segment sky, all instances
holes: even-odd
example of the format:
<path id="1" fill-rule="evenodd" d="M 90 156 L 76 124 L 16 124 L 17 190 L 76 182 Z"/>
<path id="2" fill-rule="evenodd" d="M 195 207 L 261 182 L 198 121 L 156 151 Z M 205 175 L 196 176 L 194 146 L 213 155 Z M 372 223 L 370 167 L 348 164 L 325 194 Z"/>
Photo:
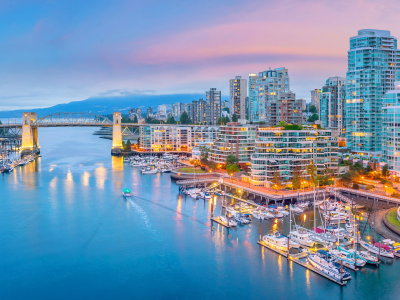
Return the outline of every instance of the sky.
<path id="1" fill-rule="evenodd" d="M 165 1 L 155 0 L 138 1 L 114 0 L 78 0 L 0 0 L 0 110 L 44 107 L 95 97 L 125 96 L 133 94 L 166 94 L 203 93 L 213 86 L 221 90 L 223 95 L 229 95 L 229 80 L 238 75 L 248 79 L 248 74 L 281 67 L 288 68 L 292 90 L 299 98 L 310 99 L 310 90 L 321 87 L 329 76 L 345 76 L 347 68 L 347 51 L 349 47 L 349 37 L 357 35 L 358 30 L 368 28 L 390 30 L 393 36 L 400 37 L 400 1 L 396 0 L 347 0 L 323 1 L 301 0 L 272 1 L 202 0 Z"/>

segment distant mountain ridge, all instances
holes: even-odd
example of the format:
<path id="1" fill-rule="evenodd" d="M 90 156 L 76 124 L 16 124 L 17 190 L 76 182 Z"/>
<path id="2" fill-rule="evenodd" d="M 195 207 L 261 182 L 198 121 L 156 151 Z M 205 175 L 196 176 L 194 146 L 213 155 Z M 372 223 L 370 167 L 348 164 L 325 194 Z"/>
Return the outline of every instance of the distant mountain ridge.
<path id="1" fill-rule="evenodd" d="M 115 97 L 97 98 L 90 98 L 85 100 L 72 102 L 64 104 L 60 104 L 46 108 L 30 109 L 26 110 L 0 111 L 0 118 L 21 118 L 22 112 L 27 111 L 36 112 L 39 117 L 59 112 L 89 112 L 101 115 L 110 114 L 115 111 L 119 111 L 124 114 L 126 114 L 130 108 L 140 108 L 145 111 L 149 107 L 156 109 L 158 105 L 164 104 L 171 105 L 176 102 L 187 103 L 201 98 L 205 99 L 205 94 L 181 94 L 159 95 L 146 95 L 139 94 L 135 95 Z"/>

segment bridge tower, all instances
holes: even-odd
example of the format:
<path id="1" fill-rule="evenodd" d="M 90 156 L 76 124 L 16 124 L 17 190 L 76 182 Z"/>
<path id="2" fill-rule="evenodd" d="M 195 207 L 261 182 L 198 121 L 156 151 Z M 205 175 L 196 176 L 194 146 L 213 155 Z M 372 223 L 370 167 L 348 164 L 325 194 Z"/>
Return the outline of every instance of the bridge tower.
<path id="1" fill-rule="evenodd" d="M 113 135 L 112 150 L 117 150 L 122 148 L 122 137 L 121 118 L 121 113 L 119 112 L 114 112 L 113 115 Z"/>
<path id="2" fill-rule="evenodd" d="M 22 121 L 22 146 L 21 144 L 22 151 L 31 151 L 35 149 L 35 148 L 39 146 L 38 141 L 38 137 L 37 130 L 36 126 L 34 129 L 31 125 L 37 120 L 37 114 L 33 112 L 23 112 Z"/>

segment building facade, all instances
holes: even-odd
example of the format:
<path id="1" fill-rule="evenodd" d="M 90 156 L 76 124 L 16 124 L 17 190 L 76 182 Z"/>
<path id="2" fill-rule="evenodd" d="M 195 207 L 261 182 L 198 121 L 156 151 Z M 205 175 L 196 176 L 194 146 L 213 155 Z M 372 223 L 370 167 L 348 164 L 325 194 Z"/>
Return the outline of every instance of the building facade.
<path id="1" fill-rule="evenodd" d="M 255 90 L 256 81 L 258 77 L 256 73 L 250 73 L 249 75 L 248 90 L 248 94 L 249 102 L 248 107 L 249 105 L 249 118 L 250 122 L 258 122 L 258 93 L 256 89 Z"/>
<path id="2" fill-rule="evenodd" d="M 386 162 L 391 173 L 397 175 L 395 176 L 400 176 L 400 81 L 395 82 L 395 88 L 392 90 L 387 92 L 383 99 L 382 116 L 382 157 L 384 162 Z"/>
<path id="3" fill-rule="evenodd" d="M 319 95 L 321 91 L 320 89 L 313 89 L 315 90 L 311 90 L 311 105 L 314 105 L 316 107 L 317 111 L 318 112 L 320 108 L 319 109 L 320 104 Z"/>
<path id="4" fill-rule="evenodd" d="M 172 104 L 172 115 L 174 116 L 175 120 L 179 120 L 181 113 L 182 115 L 183 109 L 184 104 L 179 102 Z"/>
<path id="5" fill-rule="evenodd" d="M 269 127 L 264 128 L 259 128 L 257 138 L 255 144 L 255 152 L 251 157 L 251 177 L 253 184 L 262 185 L 273 180 L 275 172 L 278 172 L 280 176 L 283 180 L 290 180 L 293 176 L 293 172 L 297 170 L 306 178 L 310 176 L 306 174 L 306 166 L 312 163 L 316 165 L 318 174 L 323 174 L 325 167 L 336 171 L 338 167 L 338 142 L 337 138 L 333 137 L 331 130 L 318 130 L 311 127 L 307 127 L 302 130 L 284 130 L 283 128 Z"/>
<path id="6" fill-rule="evenodd" d="M 353 152 L 373 153 L 381 150 L 381 145 L 382 99 L 387 92 L 392 89 L 396 80 L 399 76 L 400 64 L 400 50 L 397 49 L 397 39 L 390 35 L 390 31 L 368 29 L 358 30 L 358 35 L 350 38 L 350 49 L 348 52 L 348 70 L 346 74 L 346 139 L 347 145 Z"/>
<path id="7" fill-rule="evenodd" d="M 203 145 L 211 146 L 217 138 L 219 129 L 217 126 L 190 126 L 168 125 L 144 125 L 139 127 L 140 140 L 139 145 L 139 150 L 146 152 L 155 152 L 176 151 L 191 152 L 193 148 Z"/>
<path id="8" fill-rule="evenodd" d="M 148 107 L 147 110 L 147 115 L 146 113 L 147 117 L 148 118 L 152 118 L 153 116 L 153 111 L 152 107 Z"/>
<path id="9" fill-rule="evenodd" d="M 221 116 L 221 91 L 217 91 L 216 88 L 211 88 L 210 91 L 206 91 L 206 100 L 207 104 L 206 109 L 206 124 L 209 125 L 216 125 L 218 120 Z"/>
<path id="10" fill-rule="evenodd" d="M 326 85 L 324 86 L 319 94 L 319 118 L 322 123 L 323 127 L 329 129 L 338 131 L 340 136 L 344 136 L 345 134 L 344 119 L 345 121 L 345 109 L 346 83 L 346 78 L 337 76 L 335 77 L 331 77 L 326 80 Z"/>
<path id="11" fill-rule="evenodd" d="M 226 164 L 226 157 L 229 155 L 235 155 L 238 159 L 239 164 L 243 164 L 250 165 L 250 161 L 251 155 L 254 151 L 254 148 L 256 136 L 256 126 L 250 125 L 241 125 L 241 123 L 237 123 L 231 122 L 226 125 L 220 126 L 220 129 L 218 133 L 218 136 L 211 148 L 210 156 L 210 160 L 215 162 L 219 164 Z"/>
<path id="12" fill-rule="evenodd" d="M 281 93 L 277 100 L 270 100 L 266 102 L 265 106 L 267 112 L 265 122 L 267 126 L 274 126 L 278 125 L 282 120 L 288 124 L 294 124 L 298 125 L 303 124 L 303 119 L 302 110 L 304 99 L 295 99 L 295 94 L 291 92 L 288 93 Z"/>
<path id="13" fill-rule="evenodd" d="M 247 81 L 246 79 L 242 79 L 241 76 L 236 76 L 235 79 L 232 79 L 229 81 L 230 85 L 230 111 L 231 115 L 236 114 L 237 118 L 240 119 L 246 119 L 246 109 L 247 87 Z"/>

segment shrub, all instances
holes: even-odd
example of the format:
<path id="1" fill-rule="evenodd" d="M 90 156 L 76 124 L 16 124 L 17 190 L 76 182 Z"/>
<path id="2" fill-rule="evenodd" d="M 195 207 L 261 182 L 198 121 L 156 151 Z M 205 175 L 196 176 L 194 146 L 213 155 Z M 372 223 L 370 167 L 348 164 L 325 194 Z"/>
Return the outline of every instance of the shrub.
<path id="1" fill-rule="evenodd" d="M 353 189 L 357 189 L 358 190 L 360 188 L 358 184 L 354 183 L 352 187 Z"/>
<path id="2" fill-rule="evenodd" d="M 366 185 L 365 189 L 367 190 L 371 190 L 375 188 L 374 187 L 373 185 Z"/>

